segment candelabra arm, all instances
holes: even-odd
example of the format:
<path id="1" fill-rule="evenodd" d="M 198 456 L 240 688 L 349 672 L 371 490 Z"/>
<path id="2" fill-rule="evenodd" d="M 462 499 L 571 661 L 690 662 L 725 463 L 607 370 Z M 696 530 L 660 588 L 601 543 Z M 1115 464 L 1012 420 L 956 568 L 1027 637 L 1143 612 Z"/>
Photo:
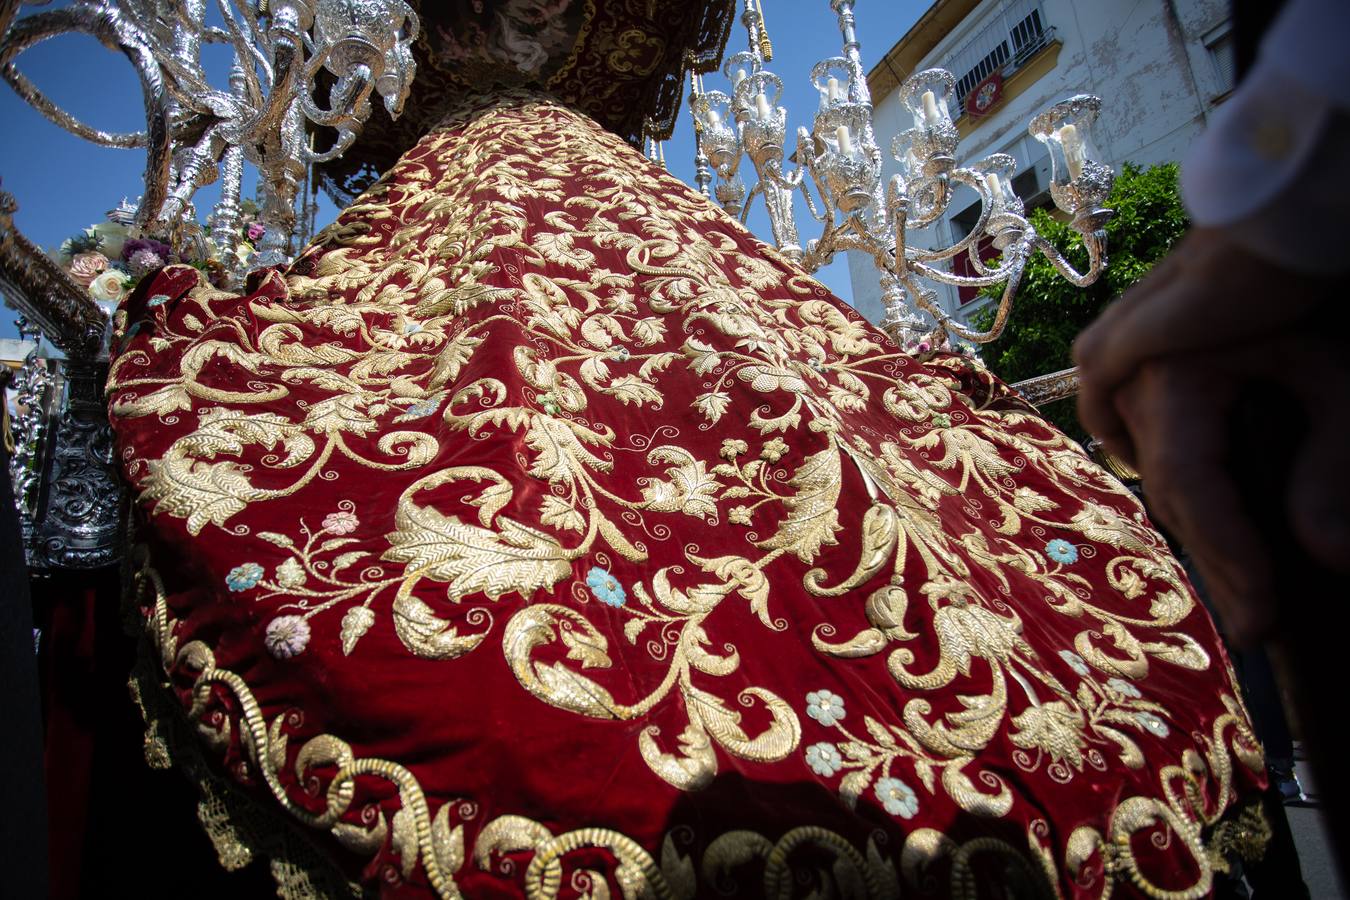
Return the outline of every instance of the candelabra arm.
<path id="1" fill-rule="evenodd" d="M 1074 269 L 1058 248 L 1028 225 L 1026 239 L 1030 245 L 1044 254 L 1058 273 L 1068 281 L 1078 287 L 1088 287 L 1099 278 L 1107 263 L 1106 240 L 1105 231 L 1101 228 L 1080 232 L 1089 258 L 1089 265 L 1086 272 L 1081 273 Z"/>
<path id="2" fill-rule="evenodd" d="M 924 262 L 938 261 L 952 258 L 976 245 L 984 234 L 992 212 L 993 203 L 992 196 L 981 178 L 974 171 L 966 169 L 952 170 L 949 177 L 969 186 L 979 194 L 981 207 L 980 215 L 971 231 L 962 239 L 949 247 L 938 250 L 928 250 L 906 247 L 906 255 L 909 260 Z M 912 223 L 909 227 L 922 227 L 921 223 Z"/>
<path id="3" fill-rule="evenodd" d="M 6 79 L 26 98 L 31 95 L 21 88 L 25 86 L 42 99 L 38 109 L 59 127 L 79 126 L 72 132 L 81 137 L 98 133 L 55 106 L 13 68 L 11 60 L 25 49 L 47 38 L 74 31 L 90 34 L 105 45 L 120 50 L 136 69 L 141 85 L 148 126 L 141 144 L 142 136 L 106 135 L 97 142 L 109 146 L 147 146 L 145 189 L 136 219 L 142 226 L 156 217 L 166 198 L 169 184 L 172 146 L 169 119 L 171 104 L 163 75 L 150 47 L 133 38 L 116 12 L 84 6 L 74 6 L 36 14 L 14 22 L 0 47 L 0 66 L 6 73 Z"/>
<path id="4" fill-rule="evenodd" d="M 1010 316 L 1013 298 L 1020 285 L 1025 268 L 1025 257 L 1018 255 L 1017 264 L 1010 267 L 1006 274 L 1007 282 L 1001 296 L 994 320 L 989 329 L 985 331 L 976 330 L 964 325 L 949 315 L 932 299 L 934 295 L 919 294 L 919 306 L 933 316 L 940 330 L 978 344 L 984 344 L 996 340 L 1002 333 Z"/>

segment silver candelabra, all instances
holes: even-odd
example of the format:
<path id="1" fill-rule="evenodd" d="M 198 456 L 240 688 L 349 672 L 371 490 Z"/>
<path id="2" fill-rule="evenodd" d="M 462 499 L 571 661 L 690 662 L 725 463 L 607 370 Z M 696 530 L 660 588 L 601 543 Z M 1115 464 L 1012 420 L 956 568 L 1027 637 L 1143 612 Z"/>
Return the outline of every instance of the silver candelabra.
<path id="1" fill-rule="evenodd" d="M 293 248 L 297 225 L 310 218 L 296 211 L 298 188 L 312 165 L 333 159 L 350 147 L 369 114 L 371 93 L 379 94 L 391 116 L 399 115 L 416 71 L 410 47 L 418 32 L 417 16 L 403 0 L 215 0 L 224 27 L 207 24 L 208 0 L 78 0 L 70 5 L 17 18 L 20 5 L 45 6 L 50 0 L 0 0 L 0 76 L 48 119 L 76 135 L 103 146 L 147 149 L 144 191 L 134 221 L 144 230 L 183 241 L 192 235 L 192 198 L 199 187 L 221 179 L 221 198 L 210 218 L 210 237 L 225 258 L 232 258 L 241 222 L 241 185 L 245 160 L 258 168 L 262 203 L 258 220 L 266 229 L 253 262 L 257 266 L 283 263 Z M 34 44 L 58 35 L 84 32 L 126 55 L 140 78 L 147 120 L 146 131 L 118 135 L 91 128 L 57 106 L 13 66 L 15 57 Z M 202 64 L 202 46 L 213 42 L 230 46 L 235 56 L 226 87 L 213 86 Z M 329 148 L 316 152 L 306 134 L 316 127 L 337 132 Z M 324 71 L 332 82 L 324 104 L 315 100 Z"/>
<path id="2" fill-rule="evenodd" d="M 829 0 L 843 36 L 843 55 L 821 60 L 809 75 L 821 99 L 811 130 L 799 127 L 790 171 L 785 171 L 786 110 L 779 105 L 784 82 L 763 65 L 772 57 L 757 0 L 747 0 L 742 18 L 749 35 L 749 49 L 729 56 L 722 65 L 732 91 L 705 90 L 695 77 L 689 103 L 695 120 L 696 181 L 700 190 L 743 221 L 756 197 L 762 196 L 777 249 L 813 273 L 842 250 L 867 252 L 878 270 L 885 313 L 881 326 L 903 347 L 938 346 L 954 336 L 981 344 L 995 339 L 1003 330 L 1025 266 L 1033 251 L 1043 252 L 1061 275 L 1079 287 L 1093 283 L 1106 265 L 1105 223 L 1113 213 L 1103 207 L 1115 175 L 1099 158 L 1090 133 L 1102 102 L 1083 94 L 1057 104 L 1032 120 L 1029 131 L 1049 149 L 1052 166 L 1051 196 L 1083 239 L 1089 256 L 1089 270 L 1080 274 L 1029 222 L 1011 181 L 1015 159 L 996 153 L 962 168 L 955 161 L 958 133 L 946 104 L 956 82 L 948 71 L 933 68 L 912 74 L 900 88 L 901 100 L 913 116 L 914 126 L 893 139 L 890 150 L 902 170 L 883 184 L 882 155 L 873 129 L 871 97 L 862 65 L 852 0 Z M 934 251 L 909 245 L 906 233 L 932 225 L 950 205 L 955 186 L 964 184 L 978 193 L 981 213 L 971 233 L 949 246 Z M 990 329 L 979 332 L 955 320 L 942 309 L 935 290 L 924 281 L 978 287 L 1007 283 Z M 821 234 L 802 246 L 793 202 L 799 190 Z M 976 274 L 960 276 L 943 265 L 966 253 Z M 980 243 L 987 236 L 1002 256 L 994 266 L 979 258 Z M 739 172 L 742 156 L 748 156 L 756 178 L 748 192 Z"/>

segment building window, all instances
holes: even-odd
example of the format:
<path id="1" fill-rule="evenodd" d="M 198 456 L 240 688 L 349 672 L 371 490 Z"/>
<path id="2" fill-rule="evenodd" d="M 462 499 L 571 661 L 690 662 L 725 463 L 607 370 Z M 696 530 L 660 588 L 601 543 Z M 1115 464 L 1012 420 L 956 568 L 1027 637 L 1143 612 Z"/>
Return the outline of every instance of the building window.
<path id="1" fill-rule="evenodd" d="M 1235 49 L 1231 23 L 1226 23 L 1205 36 L 1204 43 L 1215 72 L 1217 83 L 1216 99 L 1225 96 L 1233 90 L 1236 80 L 1236 64 Z"/>
<path id="2" fill-rule="evenodd" d="M 1009 0 L 968 41 L 952 54 L 946 68 L 955 73 L 959 73 L 955 88 L 955 95 L 960 115 L 965 113 L 965 98 L 974 87 L 995 72 L 1001 70 L 1005 76 L 1016 70 L 1053 39 L 1053 28 L 1047 27 L 1039 0 Z"/>

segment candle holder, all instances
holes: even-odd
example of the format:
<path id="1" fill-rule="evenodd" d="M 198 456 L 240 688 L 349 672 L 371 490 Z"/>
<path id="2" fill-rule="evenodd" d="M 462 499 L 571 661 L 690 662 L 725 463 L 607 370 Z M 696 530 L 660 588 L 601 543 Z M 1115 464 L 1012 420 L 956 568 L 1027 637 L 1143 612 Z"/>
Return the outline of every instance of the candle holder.
<path id="1" fill-rule="evenodd" d="M 774 240 L 780 251 L 812 273 L 830 262 L 840 250 L 858 250 L 873 259 L 885 308 L 881 326 L 904 350 L 949 345 L 954 337 L 982 344 L 1001 334 L 1030 253 L 1043 252 L 1063 277 L 1080 286 L 1095 282 L 1106 264 L 1104 224 L 1112 212 L 1102 207 L 1114 177 L 1092 144 L 1091 127 L 1101 104 L 1095 97 L 1080 96 L 1056 105 L 1035 119 L 1030 130 L 1051 148 L 1055 176 L 1051 188 L 1056 205 L 1068 212 L 1089 253 L 1089 269 L 1080 273 L 1069 265 L 1061 252 L 1032 228 L 1010 181 L 1016 161 L 999 153 L 962 167 L 957 160 L 958 133 L 949 108 L 956 80 L 943 69 L 927 69 L 911 75 L 900 88 L 900 99 L 912 116 L 913 126 L 893 139 L 890 148 L 900 170 L 883 184 L 872 109 L 851 0 L 830 0 L 843 40 L 843 54 L 817 62 L 809 76 L 819 98 L 811 129 L 798 128 L 793 169 L 785 171 L 781 144 L 786 130 L 786 111 L 779 106 L 782 82 L 765 68 L 759 40 L 763 26 L 754 1 L 749 0 L 741 17 L 750 36 L 749 48 L 727 58 L 722 71 L 733 84 L 731 96 L 695 86 L 689 103 L 696 120 L 696 162 L 699 188 L 743 221 L 756 197 L 764 198 Z M 957 185 L 968 185 L 980 197 L 981 211 L 972 232 L 948 246 L 930 250 L 908 244 L 907 232 L 934 224 L 947 210 Z M 1004 285 L 992 327 L 982 331 L 964 325 L 942 309 L 933 282 L 973 288 Z M 821 231 L 801 247 L 793 200 L 799 192 Z M 741 153 L 748 155 L 757 181 L 747 190 L 738 172 Z M 979 259 L 981 243 L 989 238 L 1002 255 L 995 266 Z M 709 123 L 704 110 L 724 104 L 731 113 L 724 122 Z M 963 253 L 970 259 L 974 274 L 956 274 L 950 266 Z"/>

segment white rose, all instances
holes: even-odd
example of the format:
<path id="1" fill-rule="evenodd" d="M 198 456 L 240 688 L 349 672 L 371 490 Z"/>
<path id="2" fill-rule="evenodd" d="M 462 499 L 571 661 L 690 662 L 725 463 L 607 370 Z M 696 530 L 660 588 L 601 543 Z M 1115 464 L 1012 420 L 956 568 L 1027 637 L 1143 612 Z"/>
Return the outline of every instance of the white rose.
<path id="1" fill-rule="evenodd" d="M 126 275 L 118 270 L 106 270 L 93 279 L 88 288 L 91 297 L 97 301 L 119 303 L 128 293 L 125 285 Z"/>

